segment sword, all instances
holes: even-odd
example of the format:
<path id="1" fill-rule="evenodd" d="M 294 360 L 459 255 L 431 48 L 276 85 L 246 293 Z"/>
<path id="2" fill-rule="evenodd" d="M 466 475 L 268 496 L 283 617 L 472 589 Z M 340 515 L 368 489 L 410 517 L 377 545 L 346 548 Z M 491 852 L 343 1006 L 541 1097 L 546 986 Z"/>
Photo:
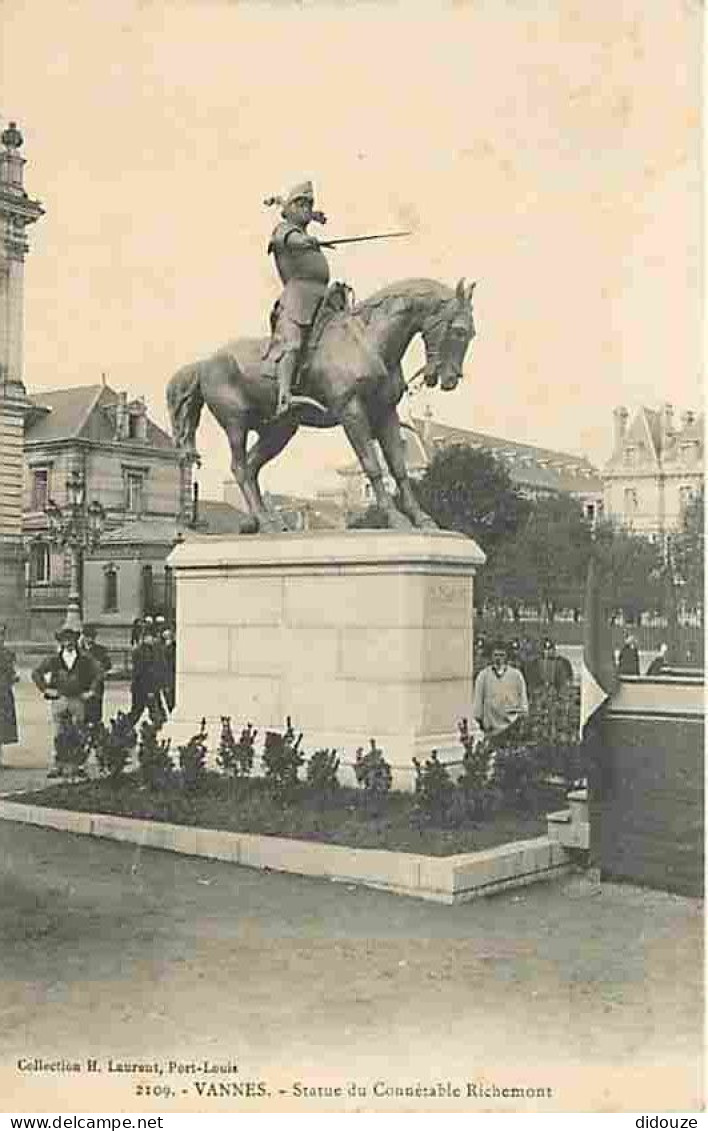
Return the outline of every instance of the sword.
<path id="1" fill-rule="evenodd" d="M 318 241 L 321 247 L 330 248 L 340 245 L 377 240 L 406 237 L 414 234 L 410 231 L 399 231 L 375 234 L 344 238 L 337 238 L 332 240 L 322 241 Z"/>

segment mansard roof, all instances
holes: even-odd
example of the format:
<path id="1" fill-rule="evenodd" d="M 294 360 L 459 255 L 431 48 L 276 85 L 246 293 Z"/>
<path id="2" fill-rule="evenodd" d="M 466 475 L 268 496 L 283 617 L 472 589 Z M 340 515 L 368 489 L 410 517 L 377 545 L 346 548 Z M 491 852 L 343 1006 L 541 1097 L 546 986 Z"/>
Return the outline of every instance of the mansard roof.
<path id="1" fill-rule="evenodd" d="M 121 399 L 118 393 L 109 386 L 102 384 L 93 384 L 43 391 L 29 395 L 29 399 L 42 413 L 29 418 L 26 433 L 26 444 L 31 445 L 60 441 L 83 439 L 98 443 L 111 443 L 115 441 L 115 410 Z M 174 445 L 169 435 L 147 415 L 147 433 L 144 440 L 139 441 L 142 445 L 163 450 L 174 450 Z"/>
<path id="2" fill-rule="evenodd" d="M 413 418 L 412 422 L 402 428 L 408 467 L 412 473 L 423 472 L 439 448 L 458 443 L 489 452 L 506 465 L 513 483 L 520 489 L 535 492 L 574 494 L 601 494 L 602 484 L 598 471 L 586 457 L 566 452 L 536 446 L 485 433 L 454 427 L 431 420 Z M 358 464 L 353 463 L 340 470 L 343 476 L 359 473 Z"/>
<path id="3" fill-rule="evenodd" d="M 685 445 L 699 443 L 702 457 L 704 430 L 704 419 L 702 413 L 693 413 L 683 418 L 680 424 L 666 431 L 664 413 L 641 405 L 630 421 L 622 440 L 605 465 L 604 472 L 618 471 L 625 468 L 625 454 L 628 448 L 636 448 L 641 458 L 632 465 L 636 468 L 654 468 L 658 471 L 664 465 L 681 463 L 685 456 Z"/>

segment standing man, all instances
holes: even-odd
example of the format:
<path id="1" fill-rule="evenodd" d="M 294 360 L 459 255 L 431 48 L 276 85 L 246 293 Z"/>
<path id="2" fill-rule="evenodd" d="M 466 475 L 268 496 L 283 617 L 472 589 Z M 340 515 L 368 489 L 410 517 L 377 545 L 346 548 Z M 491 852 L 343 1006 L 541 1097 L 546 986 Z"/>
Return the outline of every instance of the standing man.
<path id="1" fill-rule="evenodd" d="M 55 741 L 61 728 L 63 716 L 68 715 L 73 723 L 80 724 L 84 722 L 86 703 L 98 694 L 103 676 L 102 670 L 90 655 L 79 651 L 78 644 L 79 633 L 66 626 L 55 635 L 59 646 L 57 653 L 43 660 L 31 673 L 31 677 L 37 688 L 51 704 L 51 710 Z M 50 776 L 59 776 L 60 770 L 56 768 L 50 772 Z"/>
<path id="2" fill-rule="evenodd" d="M 281 204 L 282 221 L 273 230 L 267 251 L 273 254 L 279 276 L 284 288 L 275 309 L 273 335 L 266 356 L 275 361 L 278 384 L 277 416 L 286 413 L 291 405 L 291 392 L 307 331 L 312 325 L 318 308 L 327 290 L 330 277 L 329 265 L 318 240 L 306 231 L 311 222 L 326 223 L 323 213 L 314 211 L 314 193 L 311 180 L 295 186 L 284 199 L 277 197 L 269 198 L 265 204 Z"/>
<path id="3" fill-rule="evenodd" d="M 573 682 L 573 672 L 571 664 L 566 657 L 557 653 L 555 642 L 550 638 L 546 638 L 543 643 L 543 652 L 538 664 L 538 673 L 540 683 L 546 686 L 551 686 L 560 692 Z"/>
<path id="4" fill-rule="evenodd" d="M 147 708 L 154 719 L 163 721 L 168 717 L 163 698 L 166 680 L 163 648 L 161 642 L 157 642 L 154 633 L 154 628 L 150 618 L 146 618 L 141 642 L 132 651 L 132 693 L 133 699 L 129 716 L 131 722 L 135 726 Z"/>
<path id="5" fill-rule="evenodd" d="M 0 624 L 0 768 L 2 768 L 3 749 L 5 745 L 16 744 L 18 740 L 17 720 L 14 693 L 14 685 L 19 679 L 16 669 L 15 654 L 5 647 L 6 628 L 5 624 Z"/>
<path id="6" fill-rule="evenodd" d="M 639 655 L 636 639 L 633 634 L 628 632 L 625 636 L 625 640 L 619 654 L 618 663 L 619 675 L 639 675 L 640 670 Z"/>
<path id="7" fill-rule="evenodd" d="M 168 712 L 171 714 L 175 707 L 176 695 L 176 641 L 173 631 L 167 627 L 162 634 L 165 678 L 164 697 Z"/>
<path id="8" fill-rule="evenodd" d="M 508 663 L 506 646 L 503 641 L 495 641 L 492 647 L 491 664 L 480 672 L 475 681 L 472 713 L 482 727 L 486 737 L 496 747 L 507 745 L 514 740 L 529 709 L 525 680 L 521 672 Z"/>
<path id="9" fill-rule="evenodd" d="M 112 667 L 112 663 L 109 652 L 104 646 L 97 642 L 97 630 L 95 625 L 88 624 L 83 627 L 80 643 L 82 653 L 90 656 L 101 669 L 103 677 L 100 684 L 100 692 L 86 702 L 85 715 L 85 722 L 90 725 L 102 724 L 103 718 L 103 703 L 105 687 L 105 677 Z"/>

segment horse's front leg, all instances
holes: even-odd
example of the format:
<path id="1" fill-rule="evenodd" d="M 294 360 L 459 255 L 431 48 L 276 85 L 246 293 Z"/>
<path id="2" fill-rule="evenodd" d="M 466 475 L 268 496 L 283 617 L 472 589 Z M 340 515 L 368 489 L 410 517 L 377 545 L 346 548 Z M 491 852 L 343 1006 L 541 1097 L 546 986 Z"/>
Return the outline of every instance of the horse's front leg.
<path id="1" fill-rule="evenodd" d="M 387 406 L 381 410 L 376 421 L 376 435 L 387 463 L 398 489 L 398 505 L 401 512 L 408 517 L 416 528 L 427 529 L 438 529 L 437 524 L 421 507 L 414 494 L 407 470 L 405 456 L 405 449 L 396 408 Z"/>
<path id="2" fill-rule="evenodd" d="M 341 412 L 340 419 L 347 436 L 372 487 L 376 506 L 384 514 L 389 528 L 409 529 L 409 523 L 397 509 L 384 486 L 382 470 L 377 455 L 369 419 L 364 404 L 358 396 L 353 396 Z"/>
<path id="3" fill-rule="evenodd" d="M 258 480 L 259 473 L 263 466 L 279 454 L 297 431 L 298 423 L 290 416 L 279 416 L 268 421 L 260 430 L 259 438 L 248 453 L 246 461 L 246 476 L 259 506 L 259 527 L 261 531 L 280 532 L 288 529 L 281 516 L 274 512 L 268 511 L 263 501 Z"/>

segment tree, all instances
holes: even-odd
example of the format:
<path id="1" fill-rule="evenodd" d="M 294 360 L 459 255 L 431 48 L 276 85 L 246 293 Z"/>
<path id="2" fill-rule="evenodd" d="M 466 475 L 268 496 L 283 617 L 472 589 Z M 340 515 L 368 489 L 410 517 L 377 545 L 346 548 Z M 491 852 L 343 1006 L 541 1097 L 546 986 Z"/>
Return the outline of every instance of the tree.
<path id="1" fill-rule="evenodd" d="M 687 607 L 693 610 L 702 610 L 704 601 L 705 535 L 704 514 L 704 491 L 702 487 L 699 492 L 691 498 L 684 510 L 680 529 L 672 540 L 673 566 L 677 579 L 681 584 L 681 597 Z"/>
<path id="2" fill-rule="evenodd" d="M 606 522 L 598 526 L 595 539 L 596 554 L 608 603 L 611 607 L 623 613 L 625 620 L 636 621 L 645 611 L 662 609 L 665 601 L 664 568 L 662 548 L 659 542 Z"/>
<path id="3" fill-rule="evenodd" d="M 420 504 L 443 529 L 458 531 L 476 540 L 492 562 L 498 547 L 504 540 L 512 536 L 529 511 L 529 503 L 513 485 L 507 468 L 491 454 L 464 444 L 454 444 L 437 451 L 422 479 L 415 485 Z"/>
<path id="4" fill-rule="evenodd" d="M 514 608 L 520 604 L 535 605 L 551 623 L 558 608 L 576 608 L 582 605 L 591 535 L 591 528 L 578 501 L 566 496 L 551 496 L 537 501 L 513 538 L 505 544 L 494 565 L 492 581 L 499 600 Z"/>

